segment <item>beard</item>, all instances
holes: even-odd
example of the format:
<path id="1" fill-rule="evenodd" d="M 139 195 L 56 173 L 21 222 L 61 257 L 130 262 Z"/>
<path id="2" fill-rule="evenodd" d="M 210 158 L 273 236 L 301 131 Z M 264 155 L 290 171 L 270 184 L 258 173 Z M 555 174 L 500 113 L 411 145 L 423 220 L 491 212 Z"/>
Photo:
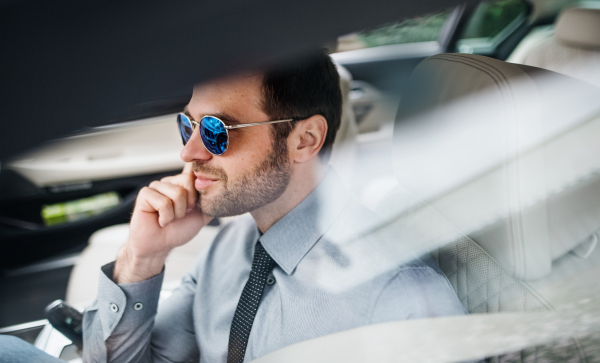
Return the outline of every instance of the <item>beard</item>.
<path id="1" fill-rule="evenodd" d="M 228 177 L 224 170 L 203 164 L 194 162 L 192 170 L 216 176 L 223 183 L 223 189 L 221 193 L 208 195 L 203 191 L 199 191 L 198 205 L 205 214 L 211 217 L 226 217 L 239 215 L 257 209 L 274 201 L 281 196 L 289 184 L 291 177 L 291 164 L 288 159 L 287 140 L 276 138 L 272 144 L 272 150 L 266 158 L 251 171 L 245 174 L 237 181 L 229 181 Z"/>

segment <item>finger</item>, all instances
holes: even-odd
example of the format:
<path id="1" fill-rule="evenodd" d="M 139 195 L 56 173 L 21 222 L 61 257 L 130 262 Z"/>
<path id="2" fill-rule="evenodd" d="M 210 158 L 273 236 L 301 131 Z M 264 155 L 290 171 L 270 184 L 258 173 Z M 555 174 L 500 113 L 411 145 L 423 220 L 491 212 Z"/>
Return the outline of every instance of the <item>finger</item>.
<path id="1" fill-rule="evenodd" d="M 155 190 L 164 195 L 172 200 L 173 207 L 176 220 L 184 217 L 186 213 L 187 205 L 187 193 L 186 189 L 178 185 L 173 184 L 164 182 L 155 181 L 149 184 L 149 188 Z"/>
<path id="2" fill-rule="evenodd" d="M 187 190 L 187 210 L 188 212 L 192 210 L 197 207 L 198 195 L 198 191 L 196 190 L 194 185 L 195 177 L 193 173 L 188 174 L 181 174 L 174 176 L 165 177 L 161 179 L 162 182 L 166 182 L 180 186 Z"/>
<path id="3" fill-rule="evenodd" d="M 184 168 L 182 172 L 182 174 L 192 174 L 193 172 L 193 163 L 191 162 L 186 162 Z"/>
<path id="4" fill-rule="evenodd" d="M 161 227 L 164 227 L 175 219 L 175 213 L 173 207 L 173 201 L 163 194 L 149 187 L 143 187 L 137 197 L 136 205 L 136 209 L 143 213 L 158 213 L 158 222 Z"/>

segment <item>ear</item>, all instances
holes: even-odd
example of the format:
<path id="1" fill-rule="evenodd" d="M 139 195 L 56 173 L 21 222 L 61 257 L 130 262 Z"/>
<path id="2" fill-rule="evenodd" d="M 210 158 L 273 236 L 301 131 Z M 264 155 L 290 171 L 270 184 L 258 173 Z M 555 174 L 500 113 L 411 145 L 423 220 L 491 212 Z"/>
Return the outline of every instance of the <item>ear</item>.
<path id="1" fill-rule="evenodd" d="M 321 149 L 326 137 L 328 127 L 326 119 L 320 115 L 314 115 L 298 123 L 292 132 L 288 141 L 292 145 L 288 145 L 292 155 L 291 156 L 294 162 L 303 163 L 313 159 Z"/>

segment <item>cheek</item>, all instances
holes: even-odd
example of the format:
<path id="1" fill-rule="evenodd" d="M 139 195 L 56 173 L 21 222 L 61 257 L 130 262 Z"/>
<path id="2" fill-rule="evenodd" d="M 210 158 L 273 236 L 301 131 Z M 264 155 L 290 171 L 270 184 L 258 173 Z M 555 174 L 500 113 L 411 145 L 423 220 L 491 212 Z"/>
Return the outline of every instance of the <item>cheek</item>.
<path id="1" fill-rule="evenodd" d="M 270 130 L 265 126 L 258 126 L 256 130 L 248 129 L 230 133 L 230 143 L 227 152 L 220 159 L 220 163 L 227 173 L 230 179 L 243 175 L 252 170 L 266 158 L 272 150 Z"/>

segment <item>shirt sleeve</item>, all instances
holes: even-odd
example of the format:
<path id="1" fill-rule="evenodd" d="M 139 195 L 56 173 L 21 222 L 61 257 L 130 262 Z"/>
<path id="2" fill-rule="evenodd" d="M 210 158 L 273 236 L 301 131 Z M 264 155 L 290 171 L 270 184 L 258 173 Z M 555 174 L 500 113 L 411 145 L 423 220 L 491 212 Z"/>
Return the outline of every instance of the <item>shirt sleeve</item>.
<path id="1" fill-rule="evenodd" d="M 83 323 L 84 345 L 83 353 L 85 362 L 184 362 L 199 355 L 196 343 L 190 344 L 190 325 L 193 321 L 189 315 L 192 311 L 193 289 L 189 285 L 193 280 L 190 275 L 184 278 L 184 284 L 174 292 L 170 298 L 162 304 L 159 312 L 158 304 L 164 272 L 145 281 L 128 284 L 117 284 L 112 280 L 114 261 L 101 267 L 98 295 L 97 300 L 86 310 Z M 178 342 L 174 347 L 172 342 Z M 181 349 L 180 343 L 186 349 Z M 168 320 L 171 324 L 164 324 Z M 191 332 L 193 339 L 193 326 Z"/>
<path id="2" fill-rule="evenodd" d="M 439 273 L 432 268 L 427 266 L 415 267 L 400 268 L 389 280 L 385 285 L 375 303 L 371 316 L 371 324 L 392 321 L 456 315 L 464 315 L 466 311 L 445 276 Z"/>

